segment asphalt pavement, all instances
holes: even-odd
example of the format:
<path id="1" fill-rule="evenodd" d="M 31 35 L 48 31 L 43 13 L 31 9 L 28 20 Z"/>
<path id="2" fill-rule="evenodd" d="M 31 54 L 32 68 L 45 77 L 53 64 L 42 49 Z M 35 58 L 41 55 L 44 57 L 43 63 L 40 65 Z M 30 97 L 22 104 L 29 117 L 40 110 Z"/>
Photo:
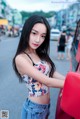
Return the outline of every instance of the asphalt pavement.
<path id="1" fill-rule="evenodd" d="M 57 71 L 65 76 L 66 76 L 66 75 L 70 70 L 70 63 L 67 59 L 66 61 L 66 53 L 65 51 L 64 58 L 63 60 L 58 60 L 57 57 L 58 53 L 57 52 L 57 41 L 51 41 L 50 44 L 50 56 L 56 67 L 56 71 Z M 56 109 L 57 99 L 59 91 L 59 89 L 57 88 L 51 88 L 50 92 L 51 96 L 51 104 L 50 113 L 51 111 L 49 118 L 50 119 L 55 119 L 55 115 Z"/>

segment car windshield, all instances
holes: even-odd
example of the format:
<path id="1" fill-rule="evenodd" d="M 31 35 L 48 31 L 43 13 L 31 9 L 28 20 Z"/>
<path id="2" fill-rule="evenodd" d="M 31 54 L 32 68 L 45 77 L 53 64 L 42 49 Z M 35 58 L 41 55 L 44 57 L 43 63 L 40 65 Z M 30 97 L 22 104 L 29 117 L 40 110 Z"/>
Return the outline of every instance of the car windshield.
<path id="1" fill-rule="evenodd" d="M 59 32 L 50 32 L 53 34 L 59 34 Z"/>

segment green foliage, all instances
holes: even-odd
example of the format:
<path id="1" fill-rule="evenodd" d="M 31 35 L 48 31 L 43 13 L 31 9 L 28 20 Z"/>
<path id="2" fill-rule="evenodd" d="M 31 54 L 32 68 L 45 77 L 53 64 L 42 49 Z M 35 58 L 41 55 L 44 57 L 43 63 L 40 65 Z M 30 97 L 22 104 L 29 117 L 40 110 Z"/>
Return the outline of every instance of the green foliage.
<path id="1" fill-rule="evenodd" d="M 21 13 L 23 21 L 24 23 L 25 19 L 26 19 L 32 15 L 34 14 L 38 14 L 43 16 L 47 18 L 49 18 L 55 15 L 57 13 L 55 11 L 51 11 L 47 12 L 40 11 L 30 12 L 22 11 L 19 13 Z"/>

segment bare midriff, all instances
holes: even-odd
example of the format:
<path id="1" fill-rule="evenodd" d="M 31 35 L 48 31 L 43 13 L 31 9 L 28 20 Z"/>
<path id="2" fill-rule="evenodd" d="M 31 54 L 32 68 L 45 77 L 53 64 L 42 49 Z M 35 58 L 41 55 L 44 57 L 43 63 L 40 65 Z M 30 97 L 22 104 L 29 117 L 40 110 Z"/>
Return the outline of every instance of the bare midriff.
<path id="1" fill-rule="evenodd" d="M 40 96 L 36 97 L 35 95 L 34 97 L 30 96 L 28 98 L 32 101 L 39 104 L 49 104 L 50 102 L 50 94 L 48 92 L 47 94 Z"/>

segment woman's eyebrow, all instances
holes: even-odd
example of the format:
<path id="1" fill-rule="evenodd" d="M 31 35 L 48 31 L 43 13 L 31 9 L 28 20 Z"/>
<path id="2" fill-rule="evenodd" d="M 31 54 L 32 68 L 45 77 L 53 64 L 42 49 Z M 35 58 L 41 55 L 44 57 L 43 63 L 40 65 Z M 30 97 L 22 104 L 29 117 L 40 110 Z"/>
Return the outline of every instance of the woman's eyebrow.
<path id="1" fill-rule="evenodd" d="M 31 30 L 37 32 L 39 32 L 37 30 L 33 29 Z"/>
<path id="2" fill-rule="evenodd" d="M 33 29 L 31 30 L 37 32 L 39 32 L 37 30 Z M 41 33 L 45 35 L 47 34 L 45 33 Z"/>

